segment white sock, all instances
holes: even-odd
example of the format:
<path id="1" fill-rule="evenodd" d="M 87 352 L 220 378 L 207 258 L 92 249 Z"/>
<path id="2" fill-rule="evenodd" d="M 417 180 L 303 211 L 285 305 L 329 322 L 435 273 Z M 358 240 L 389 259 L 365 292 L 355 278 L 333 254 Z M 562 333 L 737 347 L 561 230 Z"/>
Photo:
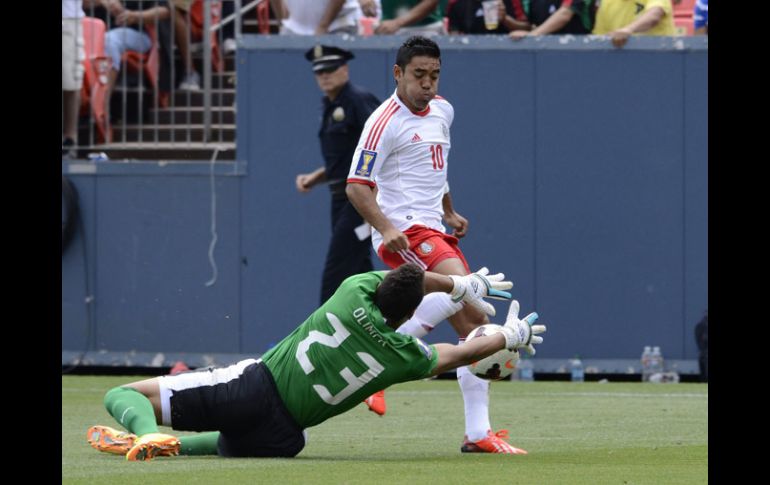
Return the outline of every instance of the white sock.
<path id="1" fill-rule="evenodd" d="M 396 332 L 420 338 L 428 334 L 440 322 L 453 315 L 464 307 L 461 302 L 456 303 L 452 302 L 451 298 L 447 293 L 433 292 L 426 295 L 415 311 L 413 316 L 399 327 Z"/>
<path id="2" fill-rule="evenodd" d="M 457 369 L 457 378 L 463 395 L 465 412 L 465 434 L 470 441 L 477 441 L 487 436 L 487 432 L 491 429 L 489 418 L 489 382 L 473 375 L 466 366 Z M 461 339 L 459 344 L 464 343 L 464 339 Z"/>

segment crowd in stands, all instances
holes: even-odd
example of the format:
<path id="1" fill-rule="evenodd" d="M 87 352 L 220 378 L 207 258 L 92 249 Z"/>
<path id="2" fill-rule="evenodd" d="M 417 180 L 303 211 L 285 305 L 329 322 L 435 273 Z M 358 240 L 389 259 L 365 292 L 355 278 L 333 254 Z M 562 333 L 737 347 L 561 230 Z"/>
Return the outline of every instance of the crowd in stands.
<path id="1" fill-rule="evenodd" d="M 508 34 L 513 41 L 528 36 L 555 34 L 587 34 L 608 35 L 615 47 L 622 47 L 631 35 L 651 35 L 672 36 L 677 34 L 675 17 L 680 17 L 692 27 L 693 19 L 704 18 L 707 25 L 707 0 L 574 0 L 269 0 L 273 13 L 280 23 L 279 33 L 283 35 L 316 35 L 340 33 L 385 35 L 389 34 L 422 35 L 467 34 Z M 497 21 L 485 22 L 483 4 L 491 1 L 497 4 Z M 694 33 L 708 33 L 705 27 Z M 370 33 L 362 24 L 372 26 Z M 705 16 L 698 11 L 706 11 Z"/>
<path id="2" fill-rule="evenodd" d="M 623 47 L 632 35 L 669 36 L 683 33 L 708 34 L 708 0 L 477 0 L 262 0 L 264 10 L 269 6 L 268 26 L 260 31 L 286 35 L 313 35 L 336 34 L 365 35 L 457 35 L 491 34 L 506 35 L 514 42 L 526 37 L 553 34 L 588 34 L 607 35 L 615 47 Z M 77 112 L 84 113 L 86 100 L 78 98 L 83 86 L 84 38 L 77 26 L 84 16 L 104 20 L 106 30 L 102 44 L 109 68 L 101 80 L 105 83 L 102 107 L 93 108 L 94 115 L 109 120 L 111 94 L 124 64 L 131 54 L 139 57 L 139 64 L 159 63 L 152 80 L 163 104 L 170 90 L 197 91 L 201 89 L 201 77 L 194 64 L 191 53 L 193 44 L 202 41 L 202 0 L 62 0 L 62 78 L 63 130 L 62 157 L 69 157 L 76 142 Z M 217 35 L 212 35 L 214 61 L 221 63 L 220 48 L 227 53 L 235 50 L 233 22 L 229 22 Z M 215 23 L 233 12 L 235 3 L 230 0 L 212 0 L 211 5 L 212 19 Z M 484 4 L 496 3 L 493 22 L 485 21 Z M 173 49 L 178 49 L 180 66 L 173 68 Z M 103 127 L 101 141 L 109 141 L 109 130 Z"/>

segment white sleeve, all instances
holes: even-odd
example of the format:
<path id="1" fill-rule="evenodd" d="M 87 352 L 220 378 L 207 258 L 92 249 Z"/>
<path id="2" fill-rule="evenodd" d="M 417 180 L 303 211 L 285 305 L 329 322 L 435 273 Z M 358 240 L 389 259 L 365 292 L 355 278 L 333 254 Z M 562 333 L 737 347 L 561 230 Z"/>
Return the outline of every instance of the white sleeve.
<path id="1" fill-rule="evenodd" d="M 348 182 L 363 183 L 374 187 L 374 181 L 383 164 L 390 154 L 394 145 L 394 126 L 393 115 L 401 108 L 395 103 L 372 114 L 366 122 L 354 154 L 348 176 Z"/>

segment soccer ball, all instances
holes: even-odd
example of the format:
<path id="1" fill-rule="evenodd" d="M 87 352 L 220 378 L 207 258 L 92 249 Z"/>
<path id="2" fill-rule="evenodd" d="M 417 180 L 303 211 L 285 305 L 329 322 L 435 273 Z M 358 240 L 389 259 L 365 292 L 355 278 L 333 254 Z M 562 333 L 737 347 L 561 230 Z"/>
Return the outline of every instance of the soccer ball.
<path id="1" fill-rule="evenodd" d="M 520 357 L 517 350 L 503 349 L 478 361 L 471 363 L 468 367 L 471 372 L 476 376 L 482 379 L 494 381 L 504 379 L 510 376 L 515 369 Z M 482 325 L 473 330 L 466 338 L 466 343 L 476 337 L 490 335 L 500 332 L 501 326 L 491 323 Z"/>

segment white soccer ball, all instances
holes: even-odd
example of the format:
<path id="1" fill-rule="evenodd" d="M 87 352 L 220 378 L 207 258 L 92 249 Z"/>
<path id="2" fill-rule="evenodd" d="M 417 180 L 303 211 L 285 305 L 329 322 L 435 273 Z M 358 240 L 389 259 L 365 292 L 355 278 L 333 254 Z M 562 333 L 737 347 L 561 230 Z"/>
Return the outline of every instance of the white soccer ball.
<path id="1" fill-rule="evenodd" d="M 479 378 L 492 381 L 504 379 L 508 377 L 513 373 L 520 358 L 518 351 L 514 350 L 503 349 L 476 362 L 472 362 L 468 367 L 471 372 Z M 466 343 L 476 337 L 492 335 L 501 331 L 500 325 L 490 323 L 482 325 L 473 330 L 466 338 Z"/>

